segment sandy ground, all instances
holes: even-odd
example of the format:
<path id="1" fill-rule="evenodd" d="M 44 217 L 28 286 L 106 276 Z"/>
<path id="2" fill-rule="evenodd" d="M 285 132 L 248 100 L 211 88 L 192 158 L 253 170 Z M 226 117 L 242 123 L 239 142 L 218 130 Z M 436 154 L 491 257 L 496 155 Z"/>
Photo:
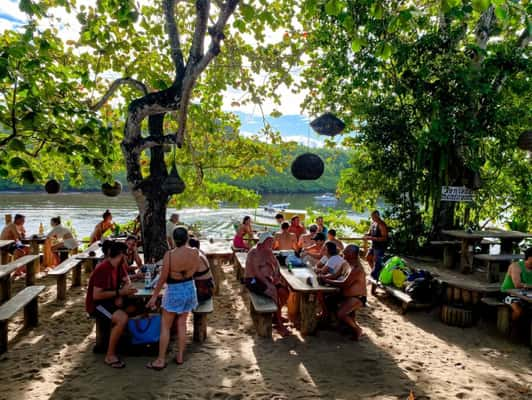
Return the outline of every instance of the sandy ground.
<path id="1" fill-rule="evenodd" d="M 173 363 L 159 373 L 143 367 L 152 357 L 126 357 L 127 368 L 115 371 L 103 364 L 103 356 L 92 353 L 95 335 L 94 322 L 86 317 L 84 310 L 85 289 L 70 289 L 65 304 L 55 302 L 55 280 L 45 280 L 47 289 L 40 299 L 40 326 L 31 331 L 20 331 L 22 315 L 11 320 L 9 351 L 0 357 L 0 399 L 280 399 L 407 399 L 411 389 L 417 399 L 532 399 L 532 353 L 525 344 L 514 344 L 497 336 L 492 323 L 483 323 L 475 328 L 463 329 L 450 327 L 439 322 L 436 312 L 413 311 L 405 316 L 399 314 L 399 307 L 389 299 L 370 298 L 368 307 L 358 315 L 367 337 L 357 344 L 333 330 L 321 330 L 318 336 L 302 338 L 296 333 L 286 339 L 275 335 L 273 341 L 257 338 L 254 334 L 246 302 L 242 299 L 241 289 L 228 265 L 221 289 L 222 295 L 215 299 L 215 311 L 209 318 L 208 340 L 203 345 L 189 344 L 185 364 L 180 367 Z M 191 342 L 191 329 L 188 333 Z"/>

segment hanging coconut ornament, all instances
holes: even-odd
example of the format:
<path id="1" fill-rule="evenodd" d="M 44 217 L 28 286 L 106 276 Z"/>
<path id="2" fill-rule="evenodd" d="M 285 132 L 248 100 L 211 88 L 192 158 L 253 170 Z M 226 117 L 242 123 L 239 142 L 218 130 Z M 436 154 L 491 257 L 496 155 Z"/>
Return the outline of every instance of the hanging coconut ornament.
<path id="1" fill-rule="evenodd" d="M 322 160 L 318 155 L 311 153 L 305 153 L 298 156 L 293 162 L 291 166 L 291 170 L 292 174 L 296 179 L 301 180 L 315 180 L 321 177 L 324 171 L 324 164 Z"/>
<path id="2" fill-rule="evenodd" d="M 114 197 L 119 195 L 121 193 L 122 189 L 122 184 L 117 180 L 115 180 L 113 184 L 106 183 L 102 184 L 101 189 L 103 194 L 110 197 Z"/>
<path id="3" fill-rule="evenodd" d="M 342 132 L 345 127 L 345 123 L 333 114 L 329 112 L 322 115 L 314 120 L 310 123 L 311 126 L 319 135 L 334 136 Z"/>
<path id="4" fill-rule="evenodd" d="M 179 194 L 183 192 L 185 188 L 185 184 L 178 173 L 177 168 L 175 162 L 174 162 L 170 172 L 168 176 L 164 181 L 162 185 L 163 190 L 170 195 Z"/>
<path id="5" fill-rule="evenodd" d="M 524 132 L 519 136 L 517 144 L 520 149 L 525 150 L 532 151 L 532 131 L 528 131 Z"/>
<path id="6" fill-rule="evenodd" d="M 48 180 L 45 185 L 45 191 L 50 194 L 56 194 L 61 191 L 61 186 L 59 182 L 57 180 L 53 179 L 49 180 Z"/>

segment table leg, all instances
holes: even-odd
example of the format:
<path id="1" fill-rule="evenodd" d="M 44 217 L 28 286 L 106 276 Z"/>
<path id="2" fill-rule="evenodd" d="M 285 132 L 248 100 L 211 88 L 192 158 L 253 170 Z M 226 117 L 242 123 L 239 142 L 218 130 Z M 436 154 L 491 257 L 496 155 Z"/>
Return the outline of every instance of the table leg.
<path id="1" fill-rule="evenodd" d="M 291 291 L 290 290 L 289 295 L 287 302 L 288 317 L 290 321 L 294 324 L 294 326 L 298 327 L 300 322 L 299 319 L 299 305 L 300 301 L 299 294 L 295 292 Z"/>
<path id="2" fill-rule="evenodd" d="M 446 245 L 443 250 L 443 260 L 444 268 L 448 269 L 452 269 L 453 268 L 454 260 L 454 253 L 455 249 L 454 246 L 450 245 Z"/>
<path id="3" fill-rule="evenodd" d="M 472 272 L 473 268 L 472 267 L 472 251 L 469 250 L 470 246 L 472 246 L 472 243 L 466 239 L 463 239 L 461 245 L 460 270 L 461 274 L 462 273 Z"/>
<path id="4" fill-rule="evenodd" d="M 0 264 L 2 264 L 3 265 L 8 263 L 9 254 L 7 250 L 5 249 L 1 249 L 0 252 Z"/>
<path id="5" fill-rule="evenodd" d="M 301 334 L 305 336 L 314 334 L 316 330 L 318 321 L 316 313 L 316 304 L 317 302 L 316 295 L 312 293 L 300 293 L 300 300 L 300 330 Z"/>
<path id="6" fill-rule="evenodd" d="M 501 254 L 509 254 L 513 253 L 513 240 L 509 239 L 501 239 Z"/>

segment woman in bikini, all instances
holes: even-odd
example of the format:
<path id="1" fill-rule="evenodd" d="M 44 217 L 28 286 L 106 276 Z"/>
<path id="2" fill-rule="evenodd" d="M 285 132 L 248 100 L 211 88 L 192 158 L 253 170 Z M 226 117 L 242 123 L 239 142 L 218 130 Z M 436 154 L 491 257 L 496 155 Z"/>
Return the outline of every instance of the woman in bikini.
<path id="1" fill-rule="evenodd" d="M 185 228 L 179 227 L 173 231 L 173 236 L 176 247 L 166 253 L 163 259 L 163 266 L 159 280 L 152 296 L 146 307 L 154 309 L 163 284 L 167 283 L 161 306 L 162 312 L 159 354 L 157 359 L 147 364 L 148 369 L 160 370 L 166 367 L 166 353 L 170 337 L 170 330 L 177 315 L 178 337 L 178 347 L 175 361 L 178 365 L 182 364 L 186 341 L 186 326 L 189 313 L 197 307 L 198 303 L 194 279 L 194 275 L 203 265 L 198 250 L 188 246 L 188 233 Z"/>
<path id="2" fill-rule="evenodd" d="M 114 229 L 114 225 L 112 221 L 112 215 L 110 211 L 106 210 L 102 216 L 103 220 L 96 225 L 90 237 L 90 244 L 95 242 L 101 240 L 105 232 L 110 229 Z"/>
<path id="3" fill-rule="evenodd" d="M 194 275 L 195 286 L 196 286 L 198 302 L 202 302 L 212 298 L 213 294 L 214 284 L 214 278 L 211 271 L 209 262 L 206 256 L 200 249 L 200 241 L 194 238 L 189 238 L 189 246 L 193 248 L 197 248 L 199 250 L 199 254 L 202 261 L 202 265 Z"/>
<path id="4" fill-rule="evenodd" d="M 245 216 L 242 223 L 238 229 L 236 234 L 233 240 L 233 244 L 235 248 L 244 249 L 250 249 L 250 247 L 246 241 L 245 242 L 244 236 L 247 235 L 251 237 L 253 236 L 253 230 L 251 224 L 251 216 Z"/>

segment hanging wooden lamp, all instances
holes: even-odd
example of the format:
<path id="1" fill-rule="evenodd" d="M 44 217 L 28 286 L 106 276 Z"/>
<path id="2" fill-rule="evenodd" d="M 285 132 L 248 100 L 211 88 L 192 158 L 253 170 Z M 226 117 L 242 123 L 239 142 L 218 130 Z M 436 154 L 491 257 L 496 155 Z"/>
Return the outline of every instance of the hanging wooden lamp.
<path id="1" fill-rule="evenodd" d="M 185 189 L 185 184 L 184 182 L 178 173 L 175 161 L 174 160 L 171 170 L 169 174 L 165 179 L 162 185 L 162 189 L 169 195 L 178 194 L 182 193 Z"/>
<path id="2" fill-rule="evenodd" d="M 301 180 L 315 180 L 321 177 L 324 171 L 324 164 L 322 160 L 318 155 L 311 153 L 305 153 L 298 156 L 293 162 L 291 166 L 291 170 L 292 174 L 296 179 Z"/>
<path id="3" fill-rule="evenodd" d="M 342 132 L 345 127 L 345 123 L 330 112 L 327 112 L 315 119 L 310 123 L 311 126 L 319 135 L 334 136 Z"/>
<path id="4" fill-rule="evenodd" d="M 532 151 L 532 131 L 525 131 L 519 136 L 517 144 L 520 149 L 525 150 Z"/>
<path id="5" fill-rule="evenodd" d="M 56 194 L 60 192 L 61 188 L 61 184 L 55 179 L 51 179 L 47 181 L 45 185 L 45 191 L 50 194 Z"/>
<path id="6" fill-rule="evenodd" d="M 120 181 L 116 180 L 115 180 L 113 184 L 106 183 L 102 184 L 101 189 L 103 194 L 110 197 L 113 197 L 117 196 L 121 193 L 122 189 L 122 185 Z"/>

